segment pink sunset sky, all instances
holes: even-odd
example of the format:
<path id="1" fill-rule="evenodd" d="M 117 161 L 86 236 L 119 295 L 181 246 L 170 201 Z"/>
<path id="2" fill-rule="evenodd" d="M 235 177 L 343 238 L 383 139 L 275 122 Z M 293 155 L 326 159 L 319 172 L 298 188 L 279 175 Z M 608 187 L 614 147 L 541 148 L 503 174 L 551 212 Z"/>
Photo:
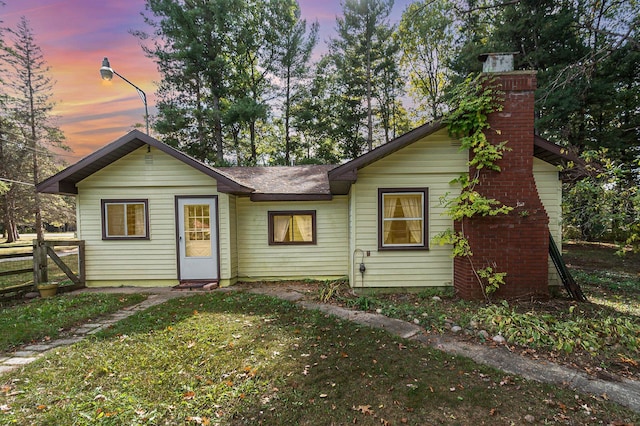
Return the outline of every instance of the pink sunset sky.
<path id="1" fill-rule="evenodd" d="M 120 137 L 133 128 L 135 123 L 144 123 L 144 107 L 134 88 L 116 76 L 110 83 L 100 80 L 99 70 L 103 57 L 108 57 L 112 68 L 142 89 L 147 95 L 150 115 L 154 114 L 156 83 L 160 78 L 152 59 L 144 56 L 139 39 L 130 34 L 131 30 L 150 31 L 142 17 L 145 7 L 145 0 L 0 0 L 0 26 L 14 28 L 21 17 L 26 17 L 35 36 L 35 42 L 41 48 L 55 84 L 53 89 L 54 111 L 59 126 L 66 136 L 66 142 L 74 152 L 65 155 L 65 161 L 72 163 Z M 336 15 L 341 14 L 342 7 L 339 0 L 300 0 L 302 15 L 309 23 L 317 19 L 320 25 L 320 40 L 316 52 L 316 57 L 329 39 L 334 33 Z M 390 20 L 396 23 L 411 0 L 396 0 Z M 5 41 L 10 42 L 11 35 L 5 33 Z"/>

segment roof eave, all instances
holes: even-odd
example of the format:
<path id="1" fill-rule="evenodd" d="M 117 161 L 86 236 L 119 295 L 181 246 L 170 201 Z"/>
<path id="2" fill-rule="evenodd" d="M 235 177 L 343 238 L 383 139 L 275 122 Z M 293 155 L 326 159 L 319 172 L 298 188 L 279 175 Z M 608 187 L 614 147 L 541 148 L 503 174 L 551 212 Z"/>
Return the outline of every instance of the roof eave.
<path id="1" fill-rule="evenodd" d="M 292 194 L 286 193 L 282 194 L 260 193 L 252 193 L 249 200 L 258 202 L 261 201 L 329 201 L 333 199 L 333 195 L 329 193 L 305 194 Z"/>

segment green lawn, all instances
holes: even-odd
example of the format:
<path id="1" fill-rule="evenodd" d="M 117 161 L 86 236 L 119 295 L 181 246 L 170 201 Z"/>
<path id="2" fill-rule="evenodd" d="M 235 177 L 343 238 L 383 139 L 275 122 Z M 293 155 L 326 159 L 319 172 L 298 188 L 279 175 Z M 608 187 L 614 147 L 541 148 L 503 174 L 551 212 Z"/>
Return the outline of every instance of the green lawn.
<path id="1" fill-rule="evenodd" d="M 60 349 L 42 359 L 0 378 L 0 424 L 134 425 L 139 424 L 241 424 L 310 425 L 353 424 L 367 425 L 432 424 L 522 424 L 532 417 L 536 424 L 632 424 L 640 422 L 640 416 L 602 399 L 524 380 L 390 335 L 383 331 L 366 328 L 314 311 L 304 310 L 288 302 L 268 297 L 237 292 L 217 292 L 173 300 L 123 320 L 110 329 L 73 346 Z"/>
<path id="2" fill-rule="evenodd" d="M 30 343 L 45 338 L 54 339 L 64 330 L 93 318 L 115 312 L 124 307 L 136 304 L 146 299 L 146 295 L 136 294 L 104 294 L 86 293 L 74 295 L 59 295 L 53 298 L 37 299 L 27 303 L 21 303 L 4 306 L 0 305 L 0 353 L 8 351 L 18 346 Z"/>

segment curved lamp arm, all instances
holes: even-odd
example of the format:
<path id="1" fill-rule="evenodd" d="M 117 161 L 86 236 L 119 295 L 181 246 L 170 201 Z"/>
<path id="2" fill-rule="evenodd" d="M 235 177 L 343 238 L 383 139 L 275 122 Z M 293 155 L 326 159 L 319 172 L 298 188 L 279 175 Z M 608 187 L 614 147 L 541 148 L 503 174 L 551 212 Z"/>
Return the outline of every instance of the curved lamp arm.
<path id="1" fill-rule="evenodd" d="M 107 57 L 105 57 L 102 62 L 102 65 L 100 69 L 100 74 L 102 79 L 108 81 L 112 80 L 114 74 L 116 75 L 135 88 L 139 96 L 144 103 L 145 111 L 146 133 L 149 134 L 149 120 L 147 100 L 145 92 L 136 85 L 120 74 L 111 68 Z"/>

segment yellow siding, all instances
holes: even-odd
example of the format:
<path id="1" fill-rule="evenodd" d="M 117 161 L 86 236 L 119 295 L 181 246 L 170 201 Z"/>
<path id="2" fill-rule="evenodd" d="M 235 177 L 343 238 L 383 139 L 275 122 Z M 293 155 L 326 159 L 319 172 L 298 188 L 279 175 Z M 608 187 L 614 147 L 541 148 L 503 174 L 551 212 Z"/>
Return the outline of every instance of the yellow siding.
<path id="1" fill-rule="evenodd" d="M 352 255 L 350 270 L 350 280 L 352 287 L 377 287 L 382 288 L 436 286 L 452 285 L 453 263 L 450 254 L 450 247 L 433 245 L 430 241 L 435 235 L 453 225 L 444 213 L 439 199 L 448 193 L 456 194 L 460 187 L 448 183 L 467 170 L 467 151 L 460 151 L 444 131 L 440 131 L 359 171 L 357 181 L 351 189 L 351 209 L 350 213 L 351 235 L 350 251 Z M 426 251 L 378 251 L 378 188 L 412 188 L 427 187 L 429 191 L 428 210 L 428 237 L 430 249 Z M 561 238 L 561 186 L 558 176 L 558 171 L 554 166 L 534 158 L 534 174 L 540 196 L 550 218 L 550 229 L 557 243 Z M 559 281 L 554 266 L 550 263 L 549 276 L 551 285 L 558 285 Z M 357 270 L 361 260 L 365 262 L 366 270 L 364 277 Z"/>
<path id="2" fill-rule="evenodd" d="M 433 245 L 430 240 L 438 233 L 452 226 L 452 221 L 446 216 L 440 202 L 440 198 L 448 193 L 457 193 L 460 187 L 449 182 L 466 171 L 468 157 L 466 151 L 460 151 L 458 145 L 442 130 L 358 171 L 357 182 L 351 187 L 351 214 L 350 218 L 352 241 L 349 258 L 355 258 L 355 264 L 350 269 L 350 280 L 352 287 L 376 287 L 380 288 L 438 286 L 448 286 L 452 285 L 453 265 L 450 247 Z M 378 188 L 428 188 L 428 212 L 427 235 L 430 250 L 378 251 Z M 357 271 L 361 258 L 360 252 L 355 250 L 363 250 L 366 269 L 364 277 Z"/>
<path id="3" fill-rule="evenodd" d="M 348 201 L 346 196 L 338 196 L 330 201 L 302 202 L 252 202 L 247 198 L 236 198 L 237 221 L 238 278 L 242 280 L 271 279 L 291 279 L 308 278 L 323 279 L 345 277 L 348 271 L 348 240 L 347 211 Z M 268 245 L 268 211 L 312 210 L 316 210 L 317 245 Z"/>
<path id="4" fill-rule="evenodd" d="M 219 194 L 220 206 L 219 208 L 221 217 L 220 222 L 220 250 L 221 276 L 220 285 L 225 286 L 234 285 L 238 272 L 237 239 L 237 225 L 236 196 L 225 194 Z M 223 224 L 222 218 L 223 210 L 225 213 L 225 220 Z"/>
<path id="5" fill-rule="evenodd" d="M 154 148 L 150 154 L 144 146 L 78 183 L 79 193 L 77 201 L 79 237 L 86 241 L 86 260 L 88 285 L 156 285 L 168 286 L 177 284 L 177 259 L 175 209 L 175 195 L 216 195 L 216 180 L 171 157 Z M 148 199 L 150 240 L 102 241 L 100 199 L 128 199 L 133 198 Z M 230 274 L 229 243 L 225 233 L 220 232 L 220 255 L 221 273 Z M 220 227 L 229 225 L 228 206 L 228 197 L 222 194 L 218 198 Z"/>
<path id="6" fill-rule="evenodd" d="M 562 231 L 562 213 L 561 209 L 562 191 L 562 187 L 558 169 L 554 166 L 541 160 L 534 158 L 534 163 L 533 167 L 536 184 L 541 199 L 549 218 L 549 226 L 550 232 L 559 248 L 561 249 Z M 549 261 L 549 282 L 550 286 L 559 286 L 561 283 L 557 272 L 550 258 Z"/>

